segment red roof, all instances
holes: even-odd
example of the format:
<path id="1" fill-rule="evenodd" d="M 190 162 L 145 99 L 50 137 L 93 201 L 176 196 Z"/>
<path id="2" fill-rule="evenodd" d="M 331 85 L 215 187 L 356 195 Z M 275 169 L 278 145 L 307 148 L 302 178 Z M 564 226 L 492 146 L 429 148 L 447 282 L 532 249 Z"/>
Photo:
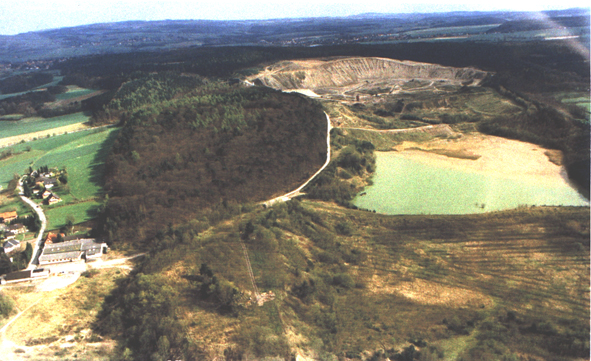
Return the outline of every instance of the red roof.
<path id="1" fill-rule="evenodd" d="M 18 217 L 18 215 L 16 211 L 12 211 L 8 212 L 0 213 L 0 218 L 7 219 L 13 219 Z"/>

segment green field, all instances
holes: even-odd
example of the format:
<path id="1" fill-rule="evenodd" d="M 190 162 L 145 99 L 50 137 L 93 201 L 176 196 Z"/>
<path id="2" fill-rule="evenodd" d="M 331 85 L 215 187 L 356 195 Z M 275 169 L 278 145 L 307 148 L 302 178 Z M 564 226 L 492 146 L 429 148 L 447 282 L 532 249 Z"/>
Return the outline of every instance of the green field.
<path id="1" fill-rule="evenodd" d="M 16 155 L 0 161 L 0 185 L 6 188 L 14 173 L 21 174 L 30 166 L 34 168 L 44 165 L 61 168 L 66 167 L 68 174 L 68 184 L 69 192 L 59 191 L 58 194 L 63 197 L 63 201 L 48 208 L 48 217 L 50 226 L 63 224 L 67 215 L 72 214 L 78 223 L 91 219 L 98 204 L 95 199 L 103 195 L 102 180 L 105 159 L 108 154 L 117 134 L 117 129 L 103 129 L 97 130 L 90 130 L 43 139 L 11 147 Z M 12 206 L 7 204 L 7 208 Z"/>
<path id="2" fill-rule="evenodd" d="M 588 206 L 589 202 L 574 189 L 565 184 L 548 184 L 538 183 L 532 184 L 525 181 L 512 179 L 500 172 L 494 175 L 474 172 L 463 171 L 428 165 L 417 160 L 404 157 L 394 152 L 376 152 L 376 173 L 373 179 L 374 184 L 366 189 L 366 194 L 355 198 L 354 205 L 386 214 L 467 214 L 488 212 L 516 208 L 520 206 L 540 205 Z"/>
<path id="3" fill-rule="evenodd" d="M 76 86 L 68 86 L 69 90 L 65 93 L 60 94 L 56 95 L 56 100 L 60 101 L 61 100 L 66 100 L 86 95 L 90 94 L 96 91 L 97 90 L 90 89 L 80 88 Z"/>
<path id="4" fill-rule="evenodd" d="M 75 113 L 46 119 L 38 117 L 27 118 L 16 122 L 0 122 L 0 138 L 5 138 L 40 131 L 51 129 L 78 123 L 82 123 L 88 121 L 89 115 L 82 112 Z"/>
<path id="5" fill-rule="evenodd" d="M 556 97 L 562 102 L 568 104 L 574 104 L 584 109 L 589 112 L 591 111 L 591 97 L 586 93 L 573 92 L 571 93 L 566 92 L 564 93 L 559 93 Z"/>
<path id="6" fill-rule="evenodd" d="M 54 76 L 54 80 L 50 83 L 39 86 L 36 88 L 34 89 L 41 89 L 46 88 L 52 86 L 56 86 L 62 81 L 64 77 L 62 76 Z"/>
<path id="7" fill-rule="evenodd" d="M 90 220 L 96 217 L 98 207 L 100 206 L 100 202 L 94 201 L 88 201 L 75 204 L 67 205 L 62 205 L 59 203 L 52 207 L 46 209 L 45 214 L 48 220 L 48 224 L 47 229 L 50 230 L 57 229 L 65 225 L 69 216 L 74 217 L 74 223 L 77 224 Z"/>

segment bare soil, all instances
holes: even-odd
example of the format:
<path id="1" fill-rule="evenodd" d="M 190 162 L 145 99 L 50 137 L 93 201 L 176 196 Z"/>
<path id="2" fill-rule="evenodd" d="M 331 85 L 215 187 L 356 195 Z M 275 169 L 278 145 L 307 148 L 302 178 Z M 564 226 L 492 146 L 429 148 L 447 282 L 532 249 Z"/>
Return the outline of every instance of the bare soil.
<path id="1" fill-rule="evenodd" d="M 548 150 L 537 145 L 498 137 L 480 134 L 467 134 L 455 139 L 449 139 L 436 138 L 426 142 L 415 142 L 405 141 L 393 147 L 395 151 L 406 157 L 412 158 L 438 167 L 450 167 L 458 170 L 483 172 L 492 174 L 497 173 L 501 170 L 510 177 L 514 177 L 520 179 L 529 178 L 533 181 L 557 184 L 567 182 L 564 168 L 552 161 L 547 154 Z M 553 157 L 561 157 L 560 151 L 552 150 Z"/>

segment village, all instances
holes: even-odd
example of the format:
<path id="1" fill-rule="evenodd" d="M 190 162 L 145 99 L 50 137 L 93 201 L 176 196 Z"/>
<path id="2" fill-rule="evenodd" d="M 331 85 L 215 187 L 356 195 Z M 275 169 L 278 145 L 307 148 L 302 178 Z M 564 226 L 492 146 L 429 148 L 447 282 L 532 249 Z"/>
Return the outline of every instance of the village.
<path id="1" fill-rule="evenodd" d="M 19 214 L 17 210 L 0 213 L 0 241 L 3 247 L 0 251 L 0 284 L 6 284 L 36 280 L 65 273 L 64 264 L 78 265 L 98 259 L 108 251 L 108 246 L 104 243 L 90 237 L 84 232 L 74 232 L 74 223 L 69 219 L 64 227 L 46 232 L 47 220 L 44 213 L 43 208 L 61 202 L 61 198 L 56 194 L 58 189 L 67 185 L 68 180 L 66 170 L 42 166 L 34 171 L 30 166 L 27 173 L 20 177 L 18 185 L 19 196 L 24 203 L 33 210 L 33 214 Z M 86 267 L 69 268 L 73 270 L 81 270 Z"/>

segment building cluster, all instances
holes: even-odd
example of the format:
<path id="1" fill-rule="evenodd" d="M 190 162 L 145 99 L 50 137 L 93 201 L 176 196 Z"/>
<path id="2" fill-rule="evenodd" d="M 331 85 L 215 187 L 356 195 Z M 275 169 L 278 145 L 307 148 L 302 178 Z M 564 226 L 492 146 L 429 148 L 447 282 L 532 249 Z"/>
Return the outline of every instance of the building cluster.
<path id="1" fill-rule="evenodd" d="M 14 238 L 15 236 L 27 232 L 27 228 L 25 225 L 18 223 L 12 223 L 18 219 L 18 215 L 17 211 L 10 211 L 6 212 L 0 213 L 0 239 L 3 239 L 2 245 L 6 254 L 14 251 L 20 249 L 20 242 Z"/>
<path id="2" fill-rule="evenodd" d="M 57 233 L 49 232 L 42 247 L 41 252 L 37 259 L 32 260 L 31 264 L 37 264 L 38 268 L 29 267 L 25 270 L 8 273 L 0 278 L 1 283 L 19 282 L 41 278 L 48 277 L 51 272 L 46 266 L 66 262 L 90 261 L 99 258 L 109 250 L 107 244 L 92 238 L 82 238 L 76 235 L 67 236 L 63 233 Z M 22 195 L 27 198 L 43 199 L 44 204 L 52 204 L 62 200 L 51 191 L 56 187 L 67 182 L 67 175 L 65 170 L 49 169 L 46 165 L 36 170 L 29 169 L 29 173 L 21 178 L 22 190 Z M 25 225 L 13 223 L 19 220 L 18 211 L 0 212 L 0 236 L 6 240 L 2 244 L 5 254 L 17 252 L 22 249 L 21 243 L 16 239 L 15 235 L 29 231 Z"/>
<path id="3" fill-rule="evenodd" d="M 57 203 L 61 201 L 60 197 L 53 193 L 52 189 L 60 184 L 59 178 L 63 178 L 63 171 L 45 169 L 45 172 L 38 170 L 31 171 L 25 181 L 30 190 L 31 194 L 42 200 L 44 204 L 49 205 Z M 25 192 L 25 196 L 27 196 L 29 192 Z"/>

